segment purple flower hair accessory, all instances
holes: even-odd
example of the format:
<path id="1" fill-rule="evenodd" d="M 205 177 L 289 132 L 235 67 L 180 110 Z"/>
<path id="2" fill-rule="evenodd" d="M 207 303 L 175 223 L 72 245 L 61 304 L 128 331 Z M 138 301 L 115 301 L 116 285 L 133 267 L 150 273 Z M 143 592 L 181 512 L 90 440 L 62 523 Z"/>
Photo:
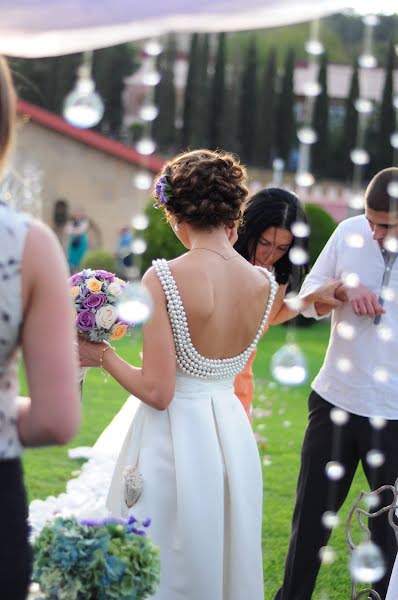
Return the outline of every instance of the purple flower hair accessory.
<path id="1" fill-rule="evenodd" d="M 157 201 L 154 205 L 155 208 L 159 208 L 163 205 L 167 204 L 173 196 L 172 189 L 170 182 L 167 176 L 161 176 L 158 180 L 155 186 L 155 190 L 154 195 Z"/>

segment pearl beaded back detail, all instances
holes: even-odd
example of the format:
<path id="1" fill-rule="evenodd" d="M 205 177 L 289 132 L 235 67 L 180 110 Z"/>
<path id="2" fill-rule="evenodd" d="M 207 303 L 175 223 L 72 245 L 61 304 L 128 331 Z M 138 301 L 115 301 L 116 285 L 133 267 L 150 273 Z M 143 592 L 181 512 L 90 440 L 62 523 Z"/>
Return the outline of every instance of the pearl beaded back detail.
<path id="1" fill-rule="evenodd" d="M 193 346 L 190 335 L 185 310 L 174 278 L 165 259 L 159 259 L 152 262 L 165 294 L 167 302 L 167 307 L 176 347 L 176 359 L 178 367 L 184 372 L 192 376 L 204 379 L 223 379 L 233 377 L 243 369 L 261 337 L 264 328 L 269 317 L 278 286 L 272 273 L 263 268 L 257 266 L 269 279 L 271 285 L 266 309 L 257 334 L 249 346 L 240 354 L 234 357 L 221 359 L 212 359 L 202 356 Z"/>

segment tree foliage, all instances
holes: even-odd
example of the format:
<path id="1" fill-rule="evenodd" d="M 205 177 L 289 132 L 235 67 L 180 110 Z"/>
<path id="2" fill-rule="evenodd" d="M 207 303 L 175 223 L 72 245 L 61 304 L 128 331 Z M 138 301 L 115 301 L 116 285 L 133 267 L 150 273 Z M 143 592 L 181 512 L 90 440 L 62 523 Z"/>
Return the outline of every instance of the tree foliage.
<path id="1" fill-rule="evenodd" d="M 296 132 L 296 127 L 294 107 L 294 90 L 293 85 L 294 63 L 294 55 L 293 50 L 289 49 L 286 56 L 282 81 L 278 98 L 278 102 L 276 114 L 276 122 L 277 126 L 276 133 L 276 147 L 278 155 L 287 162 L 294 143 Z"/>

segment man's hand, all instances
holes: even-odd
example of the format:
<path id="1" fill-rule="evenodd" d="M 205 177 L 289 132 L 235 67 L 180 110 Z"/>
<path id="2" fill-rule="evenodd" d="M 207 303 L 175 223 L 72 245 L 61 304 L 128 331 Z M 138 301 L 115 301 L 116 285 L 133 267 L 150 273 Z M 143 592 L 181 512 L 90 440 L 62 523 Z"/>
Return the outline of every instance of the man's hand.
<path id="1" fill-rule="evenodd" d="M 359 283 L 356 287 L 350 287 L 343 285 L 337 290 L 336 295 L 341 298 L 343 295 L 350 303 L 354 312 L 358 316 L 367 316 L 373 318 L 377 315 L 384 313 L 385 311 L 381 304 L 379 302 L 375 293 L 365 286 Z"/>

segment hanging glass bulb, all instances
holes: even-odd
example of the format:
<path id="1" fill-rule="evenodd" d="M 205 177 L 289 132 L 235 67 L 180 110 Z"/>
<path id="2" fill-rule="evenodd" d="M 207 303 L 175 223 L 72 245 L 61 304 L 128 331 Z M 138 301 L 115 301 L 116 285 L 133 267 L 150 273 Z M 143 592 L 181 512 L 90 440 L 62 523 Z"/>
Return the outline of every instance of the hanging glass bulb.
<path id="1" fill-rule="evenodd" d="M 330 479 L 334 481 L 338 481 L 339 480 L 344 476 L 345 472 L 345 467 L 339 462 L 335 461 L 331 461 L 326 464 L 325 470 L 326 476 Z"/>
<path id="2" fill-rule="evenodd" d="M 344 425 L 348 422 L 349 418 L 349 414 L 344 410 L 343 410 L 336 407 L 330 411 L 330 418 L 332 422 L 336 425 L 340 426 Z"/>
<path id="3" fill-rule="evenodd" d="M 296 184 L 300 187 L 309 187 L 313 185 L 315 180 L 313 174 L 309 172 L 298 172 L 295 177 Z"/>
<path id="4" fill-rule="evenodd" d="M 148 40 L 144 45 L 144 50 L 146 54 L 150 56 L 155 57 L 161 54 L 163 50 L 162 46 L 158 40 L 152 39 L 153 40 Z"/>
<path id="5" fill-rule="evenodd" d="M 159 111 L 157 107 L 153 104 L 147 104 L 143 106 L 142 106 L 140 110 L 139 111 L 139 117 L 143 120 L 147 122 L 151 122 L 151 121 L 155 120 L 159 113 Z"/>
<path id="6" fill-rule="evenodd" d="M 373 378 L 375 382 L 384 384 L 387 383 L 390 377 L 389 373 L 387 369 L 383 367 L 376 367 L 373 372 Z"/>
<path id="7" fill-rule="evenodd" d="M 119 316 L 123 321 L 137 325 L 141 325 L 149 319 L 153 311 L 153 303 L 151 295 L 145 287 L 137 283 L 132 283 L 124 288 L 117 307 Z"/>
<path id="8" fill-rule="evenodd" d="M 102 99 L 95 90 L 95 84 L 91 76 L 92 52 L 85 52 L 83 59 L 83 64 L 78 68 L 76 84 L 72 91 L 65 97 L 63 108 L 63 115 L 66 120 L 73 125 L 80 128 L 89 128 L 98 124 L 102 118 L 104 113 L 104 105 Z"/>
<path id="9" fill-rule="evenodd" d="M 375 468 L 377 468 L 383 465 L 385 461 L 385 457 L 383 453 L 379 450 L 375 449 L 369 451 L 366 455 L 366 460 L 369 466 Z"/>
<path id="10" fill-rule="evenodd" d="M 294 236 L 298 238 L 305 238 L 309 236 L 310 234 L 310 228 L 308 224 L 301 221 L 297 221 L 293 223 L 291 227 L 291 231 Z"/>
<path id="11" fill-rule="evenodd" d="M 159 83 L 161 78 L 161 74 L 157 71 L 156 70 L 152 70 L 142 74 L 142 83 L 150 87 L 155 87 Z"/>
<path id="12" fill-rule="evenodd" d="M 394 182 L 390 182 L 387 187 L 387 191 L 391 198 L 398 198 L 398 181 L 392 181 Z"/>
<path id="13" fill-rule="evenodd" d="M 374 429 L 379 430 L 383 429 L 386 425 L 386 419 L 382 418 L 384 417 L 374 416 L 376 417 L 371 417 L 370 416 L 369 421 L 371 425 Z"/>
<path id="14" fill-rule="evenodd" d="M 317 141 L 318 137 L 316 132 L 315 131 L 312 127 L 301 127 L 297 132 L 297 136 L 300 142 L 306 144 L 313 144 Z"/>
<path id="15" fill-rule="evenodd" d="M 139 171 L 133 178 L 133 183 L 135 187 L 140 190 L 149 190 L 151 187 L 153 183 L 153 178 L 148 172 L 144 171 Z"/>
<path id="16" fill-rule="evenodd" d="M 141 154 L 145 156 L 146 156 L 152 155 L 156 148 L 156 144 L 154 140 L 152 138 L 146 137 L 142 137 L 136 144 L 136 150 Z"/>
<path id="17" fill-rule="evenodd" d="M 354 210 L 362 210 L 364 207 L 364 197 L 363 193 L 354 193 L 349 197 L 348 204 L 349 208 L 353 209 Z"/>
<path id="18" fill-rule="evenodd" d="M 142 238 L 137 238 L 135 239 L 134 239 L 131 245 L 131 249 L 132 253 L 136 255 L 140 255 L 144 254 L 147 248 L 147 242 Z"/>
<path id="19" fill-rule="evenodd" d="M 355 109 L 356 109 L 358 113 L 366 114 L 366 115 L 370 114 L 373 110 L 373 104 L 371 100 L 364 98 L 358 98 L 354 103 Z"/>
<path id="20" fill-rule="evenodd" d="M 358 582 L 369 583 L 369 582 L 373 583 L 382 579 L 386 571 L 385 562 L 383 556 L 379 547 L 369 540 L 359 544 L 352 552 L 350 563 L 350 569 L 353 579 Z"/>
<path id="21" fill-rule="evenodd" d="M 395 149 L 398 149 L 398 132 L 394 132 L 390 137 L 390 142 L 391 146 Z"/>
<path id="22" fill-rule="evenodd" d="M 307 53 L 314 56 L 318 56 L 324 53 L 324 47 L 322 43 L 318 40 L 308 40 L 305 45 L 305 49 Z"/>
<path id="23" fill-rule="evenodd" d="M 322 516 L 322 524 L 328 529 L 333 529 L 338 526 L 340 520 L 338 516 L 335 512 L 331 511 L 326 511 Z"/>
<path id="24" fill-rule="evenodd" d="M 370 157 L 368 152 L 362 148 L 354 148 L 350 153 L 350 157 L 352 162 L 356 165 L 361 166 L 368 164 L 370 160 Z"/>
<path id="25" fill-rule="evenodd" d="M 290 386 L 301 385 L 306 381 L 308 375 L 307 366 L 307 362 L 305 356 L 299 347 L 295 344 L 286 344 L 275 353 L 271 360 L 271 373 L 275 380 L 282 385 Z"/>
<path id="26" fill-rule="evenodd" d="M 361 68 L 365 68 L 369 69 L 374 68 L 377 66 L 377 61 L 376 57 L 372 54 L 361 54 L 358 59 L 358 63 Z"/>
<path id="27" fill-rule="evenodd" d="M 336 557 L 336 552 L 332 547 L 328 546 L 325 546 L 319 549 L 319 557 L 322 563 L 322 564 L 329 565 L 333 563 L 335 561 Z"/>
<path id="28" fill-rule="evenodd" d="M 354 326 L 350 323 L 346 321 L 342 321 L 337 324 L 336 329 L 338 335 L 342 338 L 348 340 L 352 340 L 355 336 L 355 330 Z"/>
<path id="29" fill-rule="evenodd" d="M 310 82 L 306 82 L 303 86 L 303 93 L 305 96 L 314 97 L 318 96 L 322 91 L 322 88 L 319 82 L 315 81 L 308 81 Z"/>
<path id="30" fill-rule="evenodd" d="M 148 228 L 149 222 L 147 215 L 141 213 L 134 216 L 132 220 L 132 225 L 135 230 L 142 231 Z"/>
<path id="31" fill-rule="evenodd" d="M 295 265 L 303 265 L 307 264 L 309 260 L 309 256 L 307 251 L 303 248 L 294 246 L 290 249 L 289 254 L 289 258 L 291 262 Z"/>
<path id="32" fill-rule="evenodd" d="M 346 244 L 351 247 L 354 248 L 362 248 L 364 245 L 365 240 L 364 239 L 363 235 L 358 233 L 348 233 L 345 237 Z"/>

